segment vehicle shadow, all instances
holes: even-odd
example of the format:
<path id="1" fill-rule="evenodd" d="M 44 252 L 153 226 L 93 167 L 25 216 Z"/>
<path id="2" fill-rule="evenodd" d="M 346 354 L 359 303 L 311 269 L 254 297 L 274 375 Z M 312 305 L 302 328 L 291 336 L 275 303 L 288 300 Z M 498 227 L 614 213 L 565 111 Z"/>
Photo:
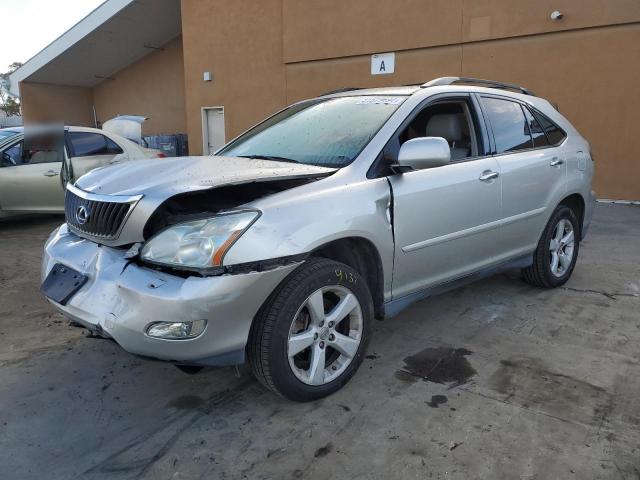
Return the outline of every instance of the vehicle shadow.
<path id="1" fill-rule="evenodd" d="M 64 222 L 64 214 L 15 214 L 17 215 L 9 214 L 9 215 L 0 213 L 0 215 L 8 215 L 6 216 L 0 216 L 0 231 L 29 228 L 36 228 L 43 225 L 56 224 Z"/>
<path id="2" fill-rule="evenodd" d="M 248 366 L 204 369 L 195 375 L 186 374 L 168 363 L 139 358 L 123 351 L 114 341 L 86 336 L 69 336 L 55 346 L 31 352 L 30 356 L 0 364 L 0 419 L 6 419 L 5 427 L 7 441 L 3 442 L 11 470 L 19 473 L 20 478 L 151 478 L 169 478 L 177 471 L 186 474 L 185 478 L 219 478 L 227 474 L 232 478 L 252 478 L 252 473 L 273 478 L 283 478 L 283 472 L 307 471 L 319 459 L 337 447 L 337 439 L 352 423 L 363 429 L 380 402 L 402 405 L 406 385 L 393 377 L 403 357 L 430 344 L 423 329 L 429 324 L 438 325 L 444 320 L 433 317 L 417 322 L 414 316 L 424 310 L 426 302 L 419 302 L 398 319 L 375 324 L 373 339 L 363 366 L 348 387 L 325 399 L 303 404 L 287 401 L 263 387 L 253 376 Z M 437 311 L 460 295 L 456 292 L 440 296 L 432 308 Z M 26 455 L 20 450 L 24 444 L 37 445 L 38 456 Z M 478 286 L 466 287 L 467 295 L 476 296 Z M 488 283 L 508 284 L 508 278 L 496 278 Z M 63 322 L 50 328 L 62 330 L 69 327 Z M 299 447 L 306 451 L 305 455 L 291 455 Z"/>

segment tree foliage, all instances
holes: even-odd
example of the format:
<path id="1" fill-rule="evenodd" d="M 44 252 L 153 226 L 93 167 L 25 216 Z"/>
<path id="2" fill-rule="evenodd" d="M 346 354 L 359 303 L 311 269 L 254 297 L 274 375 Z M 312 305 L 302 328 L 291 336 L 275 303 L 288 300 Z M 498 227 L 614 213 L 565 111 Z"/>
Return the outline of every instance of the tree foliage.
<path id="1" fill-rule="evenodd" d="M 19 62 L 14 62 L 9 65 L 8 71 L 0 74 L 0 110 L 4 112 L 8 116 L 13 116 L 20 115 L 20 105 L 19 100 L 11 95 L 8 91 L 8 76 L 23 65 Z"/>

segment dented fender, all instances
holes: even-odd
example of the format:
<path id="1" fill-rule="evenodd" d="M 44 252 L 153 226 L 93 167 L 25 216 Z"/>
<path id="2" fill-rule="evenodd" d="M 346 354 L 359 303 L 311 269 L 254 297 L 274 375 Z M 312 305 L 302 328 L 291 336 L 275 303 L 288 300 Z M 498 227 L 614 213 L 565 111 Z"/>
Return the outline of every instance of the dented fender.
<path id="1" fill-rule="evenodd" d="M 336 240 L 353 237 L 366 239 L 373 244 L 380 256 L 384 278 L 385 299 L 390 299 L 394 244 L 390 213 L 391 193 L 387 179 L 365 179 L 359 182 L 345 182 L 338 173 L 330 177 L 254 201 L 243 206 L 260 210 L 263 214 L 238 240 L 225 256 L 223 265 L 230 265 L 293 256 L 310 252 Z"/>

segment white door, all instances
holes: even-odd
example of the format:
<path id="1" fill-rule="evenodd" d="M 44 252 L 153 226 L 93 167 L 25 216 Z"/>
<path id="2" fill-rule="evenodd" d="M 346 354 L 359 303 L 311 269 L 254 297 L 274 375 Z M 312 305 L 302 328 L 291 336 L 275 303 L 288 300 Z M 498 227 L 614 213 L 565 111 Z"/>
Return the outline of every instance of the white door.
<path id="1" fill-rule="evenodd" d="M 203 150 L 204 154 L 212 155 L 225 144 L 225 132 L 224 111 L 223 107 L 213 107 L 211 108 L 203 108 Z"/>

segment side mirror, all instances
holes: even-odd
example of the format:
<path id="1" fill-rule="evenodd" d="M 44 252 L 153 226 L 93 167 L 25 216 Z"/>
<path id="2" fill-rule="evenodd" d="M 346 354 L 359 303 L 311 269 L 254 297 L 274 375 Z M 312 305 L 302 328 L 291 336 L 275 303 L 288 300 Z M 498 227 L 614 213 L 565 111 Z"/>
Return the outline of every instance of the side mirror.
<path id="1" fill-rule="evenodd" d="M 447 141 L 441 137 L 422 137 L 409 140 L 402 144 L 398 156 L 399 171 L 418 170 L 443 166 L 450 163 L 450 149 Z"/>
<path id="2" fill-rule="evenodd" d="M 6 167 L 15 166 L 15 164 L 9 154 L 5 152 L 2 152 L 0 167 Z"/>

